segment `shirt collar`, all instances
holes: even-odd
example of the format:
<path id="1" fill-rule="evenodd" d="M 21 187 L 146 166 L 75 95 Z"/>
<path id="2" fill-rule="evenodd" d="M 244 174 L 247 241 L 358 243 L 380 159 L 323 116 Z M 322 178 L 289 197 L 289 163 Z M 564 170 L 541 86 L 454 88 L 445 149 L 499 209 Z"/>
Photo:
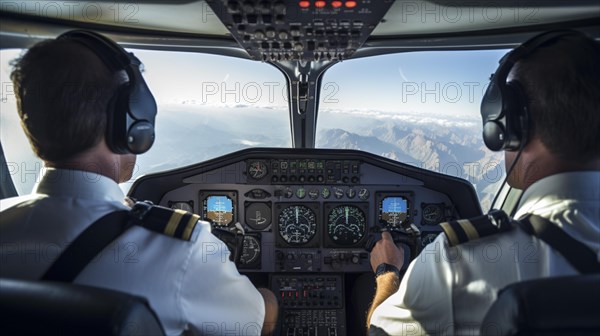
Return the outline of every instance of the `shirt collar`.
<path id="1" fill-rule="evenodd" d="M 105 176 L 96 173 L 85 171 L 65 169 L 45 168 L 40 180 L 33 189 L 33 193 L 44 194 L 51 196 L 63 196 L 86 199 L 109 201 L 123 202 L 124 195 L 118 184 L 113 180 Z"/>
<path id="2" fill-rule="evenodd" d="M 600 171 L 582 171 L 578 172 L 569 172 L 552 175 L 539 180 L 526 189 L 519 203 L 518 211 L 515 217 L 516 219 L 527 213 L 534 213 L 554 202 L 565 200 L 583 201 L 600 200 Z"/>

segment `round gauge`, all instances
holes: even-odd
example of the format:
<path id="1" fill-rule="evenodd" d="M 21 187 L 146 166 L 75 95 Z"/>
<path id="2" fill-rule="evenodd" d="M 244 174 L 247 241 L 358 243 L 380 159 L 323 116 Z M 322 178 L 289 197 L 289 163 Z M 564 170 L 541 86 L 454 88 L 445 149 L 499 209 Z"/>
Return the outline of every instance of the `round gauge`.
<path id="1" fill-rule="evenodd" d="M 171 209 L 178 209 L 183 210 L 187 212 L 193 212 L 193 209 L 191 205 L 187 202 L 174 202 L 170 204 Z"/>
<path id="2" fill-rule="evenodd" d="M 261 179 L 267 175 L 268 169 L 266 163 L 262 161 L 253 161 L 251 162 L 250 162 L 247 170 L 249 175 L 254 179 L 258 180 Z"/>
<path id="3" fill-rule="evenodd" d="M 427 224 L 437 224 L 442 221 L 443 217 L 443 209 L 441 205 L 439 204 L 428 204 L 424 206 L 422 214 L 423 219 L 426 225 Z"/>
<path id="4" fill-rule="evenodd" d="M 351 188 L 349 188 L 346 192 L 347 197 L 350 198 L 354 198 L 356 194 L 356 193 L 355 189 Z"/>
<path id="5" fill-rule="evenodd" d="M 258 261 L 261 255 L 261 244 L 257 237 L 246 235 L 243 240 L 242 253 L 240 257 L 240 263 L 244 265 L 254 264 Z"/>
<path id="6" fill-rule="evenodd" d="M 317 188 L 313 188 L 309 190 L 308 194 L 310 199 L 315 200 L 319 197 L 319 190 Z"/>
<path id="7" fill-rule="evenodd" d="M 322 191 L 321 189 L 321 194 L 322 198 L 327 199 L 328 199 L 330 195 L 330 191 L 328 187 L 323 187 Z"/>
<path id="8" fill-rule="evenodd" d="M 364 188 L 361 188 L 358 193 L 358 197 L 362 200 L 366 200 L 368 199 L 370 194 L 368 189 Z"/>
<path id="9" fill-rule="evenodd" d="M 333 193 L 335 198 L 340 199 L 343 197 L 344 197 L 344 191 L 343 189 L 338 187 L 334 187 L 333 189 Z"/>
<path id="10" fill-rule="evenodd" d="M 316 235 L 316 217 L 314 211 L 303 205 L 294 205 L 282 209 L 279 215 L 278 224 L 279 233 L 285 242 L 291 245 L 302 245 L 307 243 Z"/>
<path id="11" fill-rule="evenodd" d="M 339 245 L 349 246 L 358 243 L 364 237 L 366 229 L 366 218 L 364 212 L 359 207 L 352 205 L 342 205 L 333 208 L 329 213 L 328 217 L 327 228 L 328 235 L 331 241 Z"/>
<path id="12" fill-rule="evenodd" d="M 286 187 L 284 191 L 283 190 L 283 194 L 285 198 L 289 198 L 293 197 L 294 193 L 292 189 L 290 187 Z"/>
<path id="13" fill-rule="evenodd" d="M 436 238 L 438 234 L 434 233 L 431 233 L 424 235 L 422 239 L 421 240 L 421 246 L 424 247 L 433 242 Z"/>
<path id="14" fill-rule="evenodd" d="M 245 220 L 247 225 L 251 228 L 255 230 L 263 230 L 267 228 L 271 223 L 272 219 L 271 212 L 271 208 L 265 203 L 258 203 L 251 203 L 245 210 Z"/>
<path id="15" fill-rule="evenodd" d="M 296 191 L 296 197 L 300 199 L 303 199 L 306 195 L 306 189 L 303 187 L 299 187 Z"/>

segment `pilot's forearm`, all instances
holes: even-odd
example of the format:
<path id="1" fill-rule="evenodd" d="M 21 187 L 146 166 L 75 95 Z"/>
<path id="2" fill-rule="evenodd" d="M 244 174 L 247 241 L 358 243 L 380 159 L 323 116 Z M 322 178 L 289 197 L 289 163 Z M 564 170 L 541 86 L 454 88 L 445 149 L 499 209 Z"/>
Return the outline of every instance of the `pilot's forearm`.
<path id="1" fill-rule="evenodd" d="M 397 275 L 393 272 L 389 272 L 381 275 L 376 278 L 376 290 L 374 298 L 368 313 L 367 320 L 367 330 L 369 329 L 371 318 L 374 311 L 379 305 L 393 294 L 398 290 L 400 284 L 400 280 Z"/>
<path id="2" fill-rule="evenodd" d="M 264 300 L 265 304 L 265 317 L 263 322 L 263 326 L 262 330 L 261 335 L 271 335 L 274 333 L 276 325 L 278 314 L 278 305 L 277 300 L 274 294 L 269 290 L 265 288 L 258 288 L 259 293 L 261 294 Z"/>

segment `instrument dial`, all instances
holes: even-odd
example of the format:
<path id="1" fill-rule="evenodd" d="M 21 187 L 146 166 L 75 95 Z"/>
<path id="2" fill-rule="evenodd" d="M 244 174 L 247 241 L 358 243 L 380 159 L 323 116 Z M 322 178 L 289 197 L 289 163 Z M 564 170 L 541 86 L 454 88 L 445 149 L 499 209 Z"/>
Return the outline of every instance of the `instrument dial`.
<path id="1" fill-rule="evenodd" d="M 183 210 L 187 212 L 193 212 L 193 209 L 189 202 L 174 202 L 170 204 L 171 209 L 178 209 Z"/>
<path id="2" fill-rule="evenodd" d="M 333 187 L 333 193 L 335 198 L 340 199 L 344 197 L 344 190 L 341 188 L 337 187 Z"/>
<path id="3" fill-rule="evenodd" d="M 336 244 L 347 246 L 354 245 L 361 241 L 365 234 L 366 230 L 366 217 L 363 211 L 359 207 L 352 205 L 342 205 L 333 208 L 329 213 L 328 217 L 327 228 L 329 239 Z"/>
<path id="4" fill-rule="evenodd" d="M 368 189 L 364 188 L 361 188 L 358 193 L 358 197 L 362 200 L 367 200 L 369 198 L 370 194 Z"/>
<path id="5" fill-rule="evenodd" d="M 407 221 L 408 217 L 409 209 L 409 205 L 408 201 L 405 197 L 399 196 L 391 196 L 383 198 L 380 204 L 380 219 L 385 222 L 388 226 L 393 227 L 398 227 Z"/>
<path id="6" fill-rule="evenodd" d="M 206 196 L 202 203 L 203 218 L 210 221 L 218 226 L 227 226 L 235 221 L 235 201 L 232 197 L 234 195 L 215 195 Z"/>
<path id="7" fill-rule="evenodd" d="M 256 180 L 257 180 L 261 179 L 267 175 L 268 169 L 266 163 L 262 161 L 253 161 L 249 163 L 248 170 L 247 169 L 249 176 Z"/>
<path id="8" fill-rule="evenodd" d="M 267 203 L 252 203 L 247 206 L 245 210 L 245 220 L 247 225 L 251 228 L 255 230 L 265 230 L 270 225 L 272 220 L 271 209 Z"/>
<path id="9" fill-rule="evenodd" d="M 423 207 L 423 214 L 422 212 L 423 219 L 425 223 L 424 224 L 434 225 L 437 224 L 443 220 L 443 213 L 444 211 L 442 205 L 438 204 L 428 204 Z"/>
<path id="10" fill-rule="evenodd" d="M 302 245 L 307 243 L 316 235 L 316 217 L 314 211 L 303 205 L 293 205 L 283 209 L 279 214 L 278 223 L 279 233 L 285 242 L 291 245 Z"/>
<path id="11" fill-rule="evenodd" d="M 243 241 L 242 254 L 240 257 L 240 263 L 244 265 L 248 265 L 256 263 L 259 261 L 261 254 L 261 244 L 257 237 L 246 235 Z"/>

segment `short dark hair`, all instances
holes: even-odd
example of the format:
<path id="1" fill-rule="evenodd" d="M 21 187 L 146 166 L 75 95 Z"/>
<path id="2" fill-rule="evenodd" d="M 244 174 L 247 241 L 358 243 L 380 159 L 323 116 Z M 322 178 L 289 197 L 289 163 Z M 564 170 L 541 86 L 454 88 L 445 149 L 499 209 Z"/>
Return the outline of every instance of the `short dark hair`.
<path id="1" fill-rule="evenodd" d="M 581 34 L 566 35 L 536 50 L 532 54 L 518 62 L 514 69 L 514 77 L 523 85 L 528 101 L 532 122 L 531 133 L 539 138 L 552 153 L 562 158 L 579 162 L 587 162 L 600 157 L 600 77 L 600 44 L 591 38 Z"/>
<path id="2" fill-rule="evenodd" d="M 116 77 L 97 55 L 82 44 L 68 40 L 47 40 L 36 44 L 21 57 L 12 63 L 13 69 L 11 76 L 22 126 L 36 155 L 45 161 L 58 162 L 68 159 L 97 145 L 103 138 L 106 128 L 109 105 L 119 82 Z"/>

